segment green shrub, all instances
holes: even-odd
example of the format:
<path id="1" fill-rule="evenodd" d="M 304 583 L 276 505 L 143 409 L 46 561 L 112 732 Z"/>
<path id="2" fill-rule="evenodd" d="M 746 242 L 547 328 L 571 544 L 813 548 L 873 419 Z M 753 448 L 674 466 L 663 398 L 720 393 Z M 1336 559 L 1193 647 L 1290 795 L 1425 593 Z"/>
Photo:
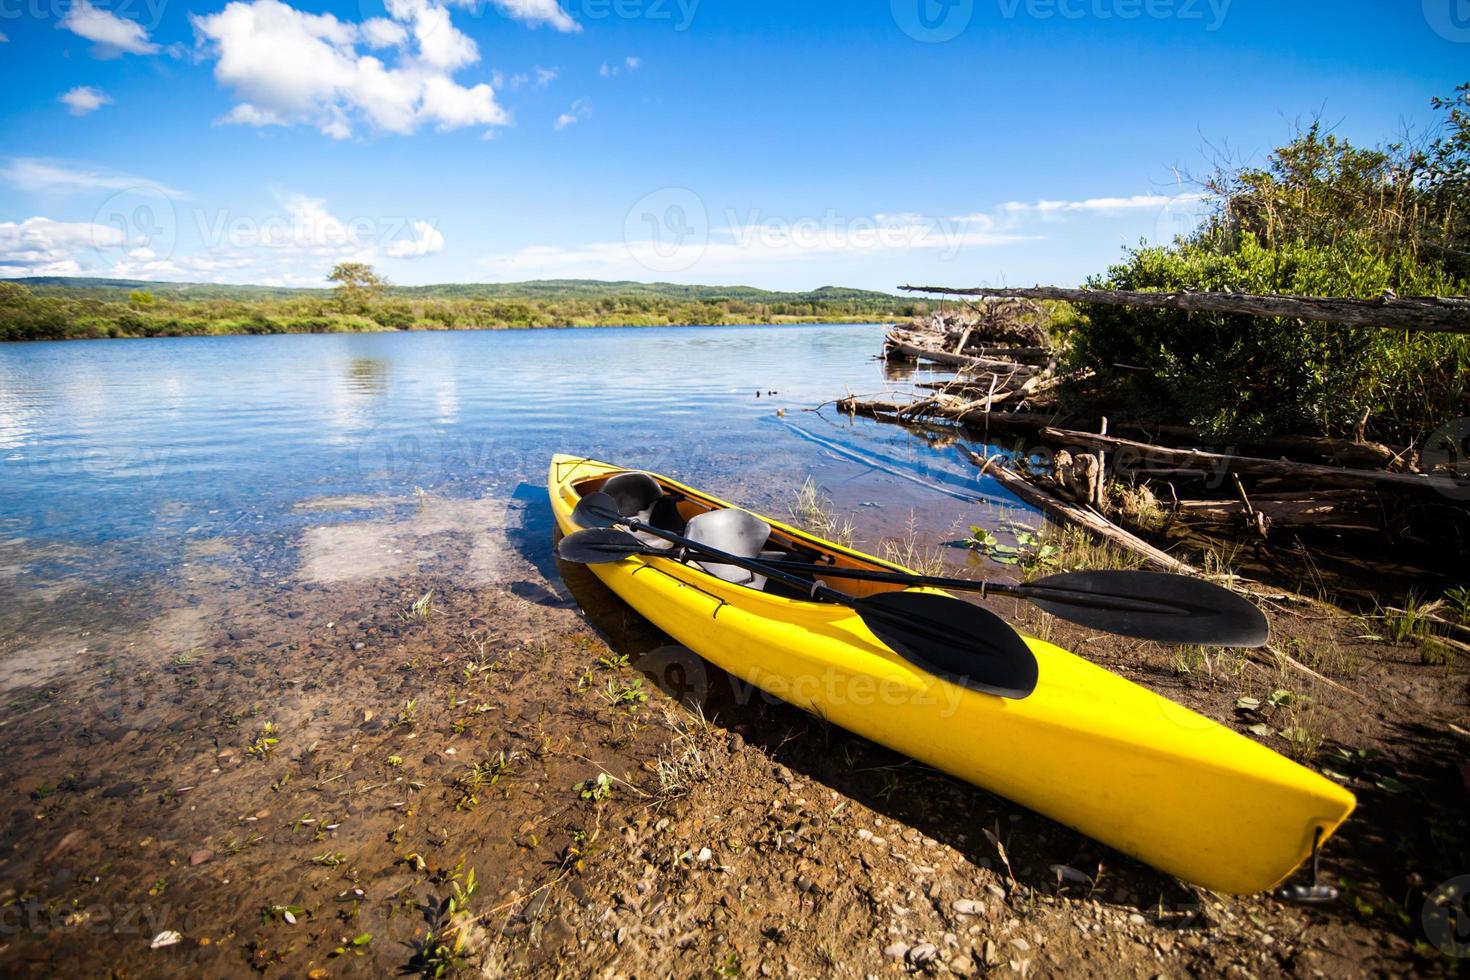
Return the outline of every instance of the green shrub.
<path id="1" fill-rule="evenodd" d="M 1443 242 L 1460 231 L 1470 207 L 1469 88 L 1461 88 L 1455 100 L 1435 100 L 1450 112 L 1443 131 L 1427 149 L 1360 150 L 1313 127 L 1272 155 L 1267 167 L 1217 175 L 1208 185 L 1218 196 L 1217 212 L 1197 231 L 1166 246 L 1140 246 L 1088 286 L 1141 291 L 1224 291 L 1377 298 L 1390 290 L 1399 295 L 1452 295 L 1470 292 L 1470 263 Z M 1470 370 L 1470 336 L 1305 324 L 1292 320 L 1084 304 L 1085 321 L 1073 325 L 1072 369 L 1091 368 L 1094 378 L 1071 385 L 1063 396 L 1072 407 L 1167 422 L 1189 422 L 1218 438 L 1289 433 L 1336 435 L 1370 434 L 1394 441 L 1412 442 L 1464 411 Z"/>

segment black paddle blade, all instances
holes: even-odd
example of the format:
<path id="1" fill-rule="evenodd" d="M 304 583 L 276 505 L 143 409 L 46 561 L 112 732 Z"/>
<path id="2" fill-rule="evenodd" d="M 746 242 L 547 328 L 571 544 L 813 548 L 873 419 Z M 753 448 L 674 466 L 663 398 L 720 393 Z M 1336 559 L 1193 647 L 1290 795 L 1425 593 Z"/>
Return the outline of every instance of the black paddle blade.
<path id="1" fill-rule="evenodd" d="M 1029 600 L 1050 614 L 1087 627 L 1136 638 L 1169 643 L 1248 648 L 1262 646 L 1269 641 L 1269 623 L 1261 611 L 1243 597 L 1210 582 L 1178 574 L 1127 570 L 1100 570 L 1056 574 L 1029 584 L 1039 589 L 1025 593 Z M 1048 590 L 1064 591 L 1066 595 L 1047 595 Z"/>
<path id="2" fill-rule="evenodd" d="M 572 563 L 591 565 L 615 563 L 630 557 L 649 553 L 650 549 L 633 534 L 612 528 L 593 528 L 569 534 L 559 542 L 557 550 L 559 558 Z"/>
<path id="3" fill-rule="evenodd" d="M 598 492 L 594 492 L 583 497 L 573 512 L 572 520 L 583 528 L 608 528 L 622 522 L 624 518 L 615 499 L 609 495 Z"/>
<path id="4" fill-rule="evenodd" d="M 1038 680 L 1038 663 L 1024 640 L 1001 618 L 983 608 L 949 596 L 921 592 L 897 591 L 880 593 L 854 601 L 853 608 L 879 640 L 912 663 L 941 678 L 977 691 L 1011 699 L 1024 699 L 1035 690 Z"/>

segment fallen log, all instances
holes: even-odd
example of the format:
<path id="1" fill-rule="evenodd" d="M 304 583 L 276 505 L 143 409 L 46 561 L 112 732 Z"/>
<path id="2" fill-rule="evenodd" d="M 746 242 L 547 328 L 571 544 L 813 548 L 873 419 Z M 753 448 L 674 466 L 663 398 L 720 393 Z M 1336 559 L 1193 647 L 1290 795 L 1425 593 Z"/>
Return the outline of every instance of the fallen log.
<path id="1" fill-rule="evenodd" d="M 1227 292 L 1151 292 L 1042 286 L 1015 288 L 960 288 L 921 286 L 900 286 L 904 291 L 987 298 L 1019 298 L 1060 300 L 1065 302 L 1286 318 L 1339 324 L 1352 327 L 1370 327 L 1412 331 L 1470 333 L 1470 297 L 1399 297 L 1388 295 L 1375 299 L 1254 294 Z"/>
<path id="2" fill-rule="evenodd" d="M 1114 524 L 1091 510 L 1056 497 L 1036 486 L 1024 477 L 1001 466 L 989 465 L 990 461 L 976 453 L 966 450 L 971 461 L 982 468 L 983 475 L 991 476 L 1016 497 L 1059 520 L 1079 526 L 1127 551 L 1138 555 L 1147 563 L 1161 570 L 1186 574 L 1197 574 L 1198 570 Z"/>
<path id="3" fill-rule="evenodd" d="M 1217 473 L 1236 473 L 1261 477 L 1274 477 L 1295 480 L 1322 486 L 1440 493 L 1450 497 L 1470 491 L 1470 483 L 1444 477 L 1376 470 L 1356 469 L 1208 452 L 1196 449 L 1174 449 L 1112 436 L 1067 429 L 1046 428 L 1041 430 L 1042 438 L 1061 445 L 1108 449 L 1126 458 L 1188 469 L 1204 468 Z"/>

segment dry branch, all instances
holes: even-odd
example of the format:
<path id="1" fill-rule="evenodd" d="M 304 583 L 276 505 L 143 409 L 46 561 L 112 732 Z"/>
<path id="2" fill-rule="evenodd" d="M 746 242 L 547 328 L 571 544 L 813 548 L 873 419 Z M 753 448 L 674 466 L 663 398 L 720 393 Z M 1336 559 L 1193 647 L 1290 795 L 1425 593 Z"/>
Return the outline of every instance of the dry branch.
<path id="1" fill-rule="evenodd" d="M 1452 496 L 1466 491 L 1467 484 L 1445 477 L 1348 468 L 1207 452 L 1196 449 L 1174 449 L 1126 439 L 1073 430 L 1046 428 L 1041 430 L 1042 438 L 1064 445 L 1109 449 L 1134 459 L 1189 469 L 1203 468 L 1211 471 L 1293 479 L 1324 486 L 1406 491 L 1431 491 Z"/>
<path id="2" fill-rule="evenodd" d="M 1197 574 L 1197 569 L 1181 561 L 1112 523 L 1089 509 L 1056 497 L 1035 486 L 1024 477 L 998 465 L 988 465 L 989 461 L 977 453 L 966 451 L 972 462 L 985 468 L 984 474 L 992 477 L 1015 496 L 1059 520 L 1077 525 L 1129 552 L 1139 555 L 1149 564 L 1161 570 L 1186 574 Z"/>
<path id="3" fill-rule="evenodd" d="M 1384 297 L 1376 299 L 1266 295 L 1228 292 L 1182 292 L 1178 293 L 1069 288 L 1045 286 L 1017 288 L 958 288 L 902 285 L 901 290 L 986 298 L 1020 298 L 1058 300 L 1067 302 L 1273 317 L 1342 324 L 1353 327 L 1371 327 L 1413 331 L 1470 333 L 1470 299 L 1459 297 Z"/>

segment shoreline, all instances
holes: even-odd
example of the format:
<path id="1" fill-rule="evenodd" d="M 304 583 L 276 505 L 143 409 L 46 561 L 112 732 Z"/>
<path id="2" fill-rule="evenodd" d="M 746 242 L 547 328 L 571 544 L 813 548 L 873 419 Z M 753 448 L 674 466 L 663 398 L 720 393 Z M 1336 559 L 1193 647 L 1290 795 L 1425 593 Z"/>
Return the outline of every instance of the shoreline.
<path id="1" fill-rule="evenodd" d="M 890 326 L 895 321 L 860 317 L 825 318 L 809 317 L 781 317 L 763 321 L 637 323 L 624 321 L 601 323 L 509 324 L 486 326 L 464 326 L 416 325 L 404 328 L 377 325 L 355 329 L 253 331 L 244 329 L 226 331 L 88 335 L 10 339 L 0 339 L 0 345 L 21 345 L 80 341 L 205 339 L 229 337 L 261 337 L 484 332 L 622 329 L 778 327 L 789 326 Z"/>
<path id="2" fill-rule="evenodd" d="M 25 629 L 26 647 L 76 662 L 12 686 L 0 720 L 11 742 L 3 768 L 14 790 L 0 814 L 0 908 L 8 918 L 5 958 L 16 975 L 115 969 L 161 976 L 246 975 L 254 968 L 311 976 L 427 970 L 426 939 L 461 932 L 462 964 L 492 976 L 620 974 L 862 975 L 903 969 L 960 976 L 1049 974 L 1080 967 L 1094 975 L 1292 975 L 1433 969 L 1436 959 L 1395 926 L 1394 850 L 1431 802 L 1439 820 L 1459 805 L 1432 765 L 1453 735 L 1401 745 L 1400 726 L 1434 724 L 1412 700 L 1434 686 L 1438 671 L 1393 648 L 1366 648 L 1352 685 L 1377 691 L 1382 710 L 1368 717 L 1356 701 L 1218 652 L 1182 670 L 1174 649 L 1073 629 L 1007 599 L 988 603 L 1005 618 L 1240 731 L 1259 719 L 1240 714 L 1236 699 L 1292 686 L 1336 743 L 1385 753 L 1383 761 L 1340 762 L 1363 806 L 1323 854 L 1324 870 L 1349 891 L 1340 904 L 1316 909 L 1194 890 L 1015 804 L 927 768 L 740 684 L 662 635 L 581 568 L 552 563 L 542 505 L 428 499 L 422 512 L 300 531 L 285 565 L 251 568 L 252 536 L 225 536 L 177 575 L 66 599 L 75 615 L 44 635 Z M 456 920 L 439 903 L 472 879 L 477 886 Z M 361 559 L 383 547 L 413 557 L 376 570 Z M 611 788 L 590 798 L 578 789 L 602 773 Z M 1271 610 L 1278 624 L 1312 613 Z M 1404 788 L 1376 773 L 1391 764 Z"/>

